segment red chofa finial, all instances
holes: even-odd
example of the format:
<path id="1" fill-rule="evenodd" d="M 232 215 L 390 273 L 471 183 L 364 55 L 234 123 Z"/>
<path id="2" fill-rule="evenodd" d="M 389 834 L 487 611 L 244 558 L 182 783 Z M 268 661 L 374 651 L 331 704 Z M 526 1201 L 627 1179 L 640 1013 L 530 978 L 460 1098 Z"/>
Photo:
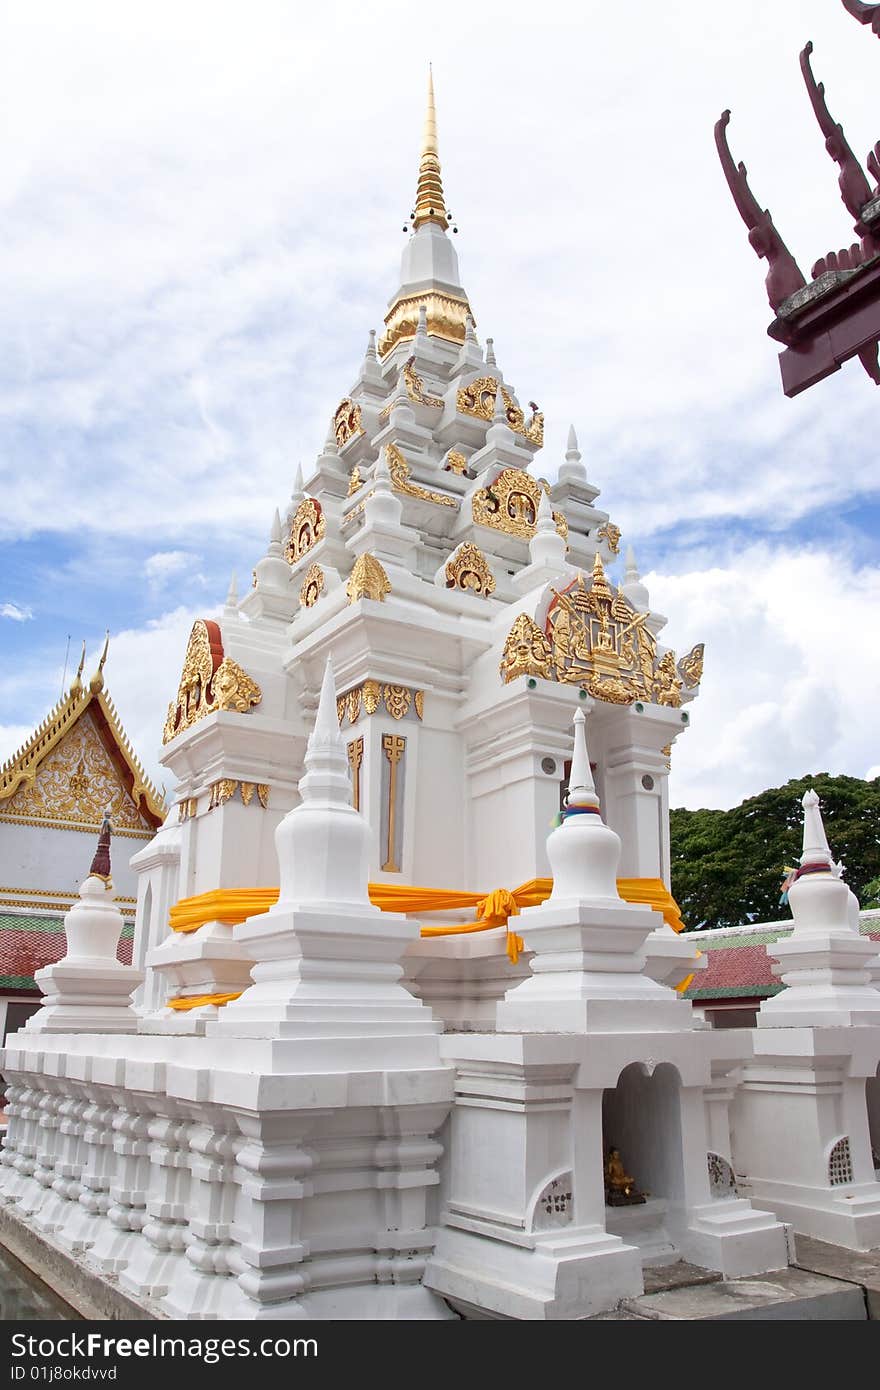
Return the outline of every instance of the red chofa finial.
<path id="1" fill-rule="evenodd" d="M 730 119 L 730 110 L 725 110 L 714 126 L 715 140 L 723 170 L 738 210 L 749 230 L 749 241 L 758 256 L 767 260 L 769 268 L 765 281 L 766 290 L 771 307 L 776 311 L 782 303 L 806 283 L 803 274 L 779 234 L 767 209 L 761 209 L 748 184 L 746 166 L 742 162 L 735 164 L 728 145 L 725 132 Z"/>
<path id="2" fill-rule="evenodd" d="M 842 201 L 855 221 L 855 231 L 873 243 L 867 228 L 861 220 L 861 210 L 872 198 L 872 191 L 866 177 L 845 136 L 842 125 L 834 121 L 828 109 L 825 97 L 824 83 L 816 81 L 810 65 L 810 56 L 813 50 L 812 42 L 808 42 L 800 55 L 800 66 L 810 100 L 820 128 L 825 137 L 826 150 L 840 168 L 839 185 Z M 880 248 L 872 245 L 871 251 L 874 255 Z"/>
<path id="3" fill-rule="evenodd" d="M 864 25 L 871 25 L 874 33 L 880 38 L 880 4 L 869 4 L 863 3 L 859 0 L 841 0 L 847 12 Z"/>
<path id="4" fill-rule="evenodd" d="M 111 881 L 111 870 L 110 847 L 112 829 L 108 807 L 104 815 L 96 851 L 90 869 L 90 877 L 97 877 L 109 885 Z"/>

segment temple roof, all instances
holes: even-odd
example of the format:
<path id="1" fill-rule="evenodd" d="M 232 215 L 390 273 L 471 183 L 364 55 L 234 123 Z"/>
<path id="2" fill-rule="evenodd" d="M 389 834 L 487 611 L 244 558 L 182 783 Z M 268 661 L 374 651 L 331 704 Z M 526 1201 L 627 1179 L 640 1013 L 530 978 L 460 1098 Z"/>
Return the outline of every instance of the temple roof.
<path id="1" fill-rule="evenodd" d="M 39 998 L 41 992 L 34 979 L 34 973 L 45 966 L 54 964 L 64 956 L 66 949 L 66 940 L 63 921 L 63 911 L 39 913 L 18 912 L 0 907 L 0 994 L 23 993 Z M 122 964 L 131 965 L 134 928 L 133 920 L 127 920 L 122 930 L 117 948 L 117 957 Z"/>
<path id="2" fill-rule="evenodd" d="M 107 650 L 106 645 L 98 667 L 87 686 L 82 685 L 82 662 L 68 692 L 48 714 L 24 745 L 0 767 L 0 819 L 74 824 L 80 827 L 99 828 L 108 805 L 115 824 L 122 830 L 150 832 L 162 825 L 166 810 L 162 797 L 146 774 L 124 730 L 110 696 L 104 688 L 103 667 Z"/>

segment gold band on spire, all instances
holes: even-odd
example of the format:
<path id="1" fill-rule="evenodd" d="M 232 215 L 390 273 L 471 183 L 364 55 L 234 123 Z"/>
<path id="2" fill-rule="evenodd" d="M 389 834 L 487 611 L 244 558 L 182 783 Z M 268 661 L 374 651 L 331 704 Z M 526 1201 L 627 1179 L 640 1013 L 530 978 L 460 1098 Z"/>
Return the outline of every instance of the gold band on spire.
<path id="1" fill-rule="evenodd" d="M 429 65 L 428 99 L 419 169 L 413 226 L 415 230 L 427 222 L 437 223 L 444 231 L 449 225 L 445 205 L 438 148 L 436 115 L 432 73 Z"/>

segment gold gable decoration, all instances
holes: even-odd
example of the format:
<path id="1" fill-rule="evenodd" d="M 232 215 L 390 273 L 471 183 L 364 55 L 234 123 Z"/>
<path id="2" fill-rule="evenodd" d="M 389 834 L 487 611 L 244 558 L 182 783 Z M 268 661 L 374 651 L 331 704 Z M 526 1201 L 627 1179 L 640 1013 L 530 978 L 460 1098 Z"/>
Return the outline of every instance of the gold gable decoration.
<path id="1" fill-rule="evenodd" d="M 541 484 L 522 470 L 510 468 L 502 470 L 488 486 L 477 491 L 472 499 L 472 518 L 474 523 L 496 529 L 525 541 L 530 540 L 536 532 L 538 509 L 542 491 Z M 567 541 L 568 525 L 565 516 L 555 511 L 553 517 L 558 533 Z"/>
<path id="2" fill-rule="evenodd" d="M 285 557 L 291 565 L 295 564 L 324 536 L 326 529 L 326 521 L 320 502 L 308 496 L 298 507 L 291 521 L 289 537 L 285 549 Z"/>
<path id="3" fill-rule="evenodd" d="M 544 632 L 526 615 L 520 615 L 510 630 L 499 670 L 505 683 L 525 673 L 584 687 L 596 700 L 628 706 L 638 699 L 675 708 L 680 707 L 682 682 L 676 672 L 674 652 L 668 651 L 658 660 L 656 638 L 647 625 L 648 614 L 638 612 L 621 592 L 608 583 L 600 556 L 596 554 L 590 589 L 580 573 L 564 590 L 553 589 Z"/>
<path id="4" fill-rule="evenodd" d="M 148 832 L 150 828 L 123 783 L 118 770 L 103 743 L 90 713 L 83 713 L 41 763 L 33 779 L 23 782 L 3 805 L 4 817 L 31 818 L 42 821 L 58 821 L 91 829 L 101 825 L 105 812 L 109 812 L 114 828 Z"/>
<path id="5" fill-rule="evenodd" d="M 494 377 L 480 377 L 458 390 L 456 400 L 457 408 L 460 413 L 491 422 L 494 416 L 496 396 L 499 384 Z M 524 413 L 505 386 L 501 385 L 502 398 L 506 407 L 507 424 L 511 429 L 539 447 L 544 445 L 544 415 L 534 405 L 531 418 L 527 421 Z"/>
<path id="6" fill-rule="evenodd" d="M 336 444 L 339 450 L 353 438 L 363 433 L 361 407 L 350 399 L 346 397 L 341 401 L 334 414 L 333 425 Z"/>
<path id="7" fill-rule="evenodd" d="M 263 699 L 260 688 L 236 662 L 224 654 L 219 626 L 213 621 L 197 620 L 191 632 L 177 694 L 176 700 L 169 705 L 168 714 L 163 730 L 163 745 L 214 711 L 220 710 L 246 713 Z"/>
<path id="8" fill-rule="evenodd" d="M 54 707 L 25 744 L 0 767 L 0 819 L 38 823 L 44 820 L 60 821 L 93 830 L 99 829 L 108 805 L 115 827 L 133 833 L 150 833 L 161 825 L 167 811 L 162 796 L 147 776 L 121 724 L 113 702 L 104 687 L 103 668 L 107 653 L 107 642 L 97 670 L 85 688 L 81 680 L 83 661 L 66 696 Z"/>

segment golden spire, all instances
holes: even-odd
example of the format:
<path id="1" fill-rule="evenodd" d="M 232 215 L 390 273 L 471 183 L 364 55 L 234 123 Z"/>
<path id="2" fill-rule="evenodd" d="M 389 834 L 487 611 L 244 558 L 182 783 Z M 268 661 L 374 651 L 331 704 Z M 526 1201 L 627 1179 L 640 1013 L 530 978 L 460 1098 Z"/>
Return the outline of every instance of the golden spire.
<path id="1" fill-rule="evenodd" d="M 438 149 L 436 117 L 432 72 L 429 64 L 428 96 L 413 222 L 414 231 L 427 222 L 435 222 L 445 231 L 448 226 L 448 218 L 445 206 Z"/>

